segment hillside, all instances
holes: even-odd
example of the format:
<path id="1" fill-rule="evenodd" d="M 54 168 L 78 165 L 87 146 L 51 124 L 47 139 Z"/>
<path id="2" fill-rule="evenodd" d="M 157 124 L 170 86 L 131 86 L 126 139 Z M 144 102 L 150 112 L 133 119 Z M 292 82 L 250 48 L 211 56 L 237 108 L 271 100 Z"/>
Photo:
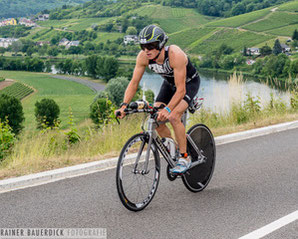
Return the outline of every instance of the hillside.
<path id="1" fill-rule="evenodd" d="M 170 43 L 179 45 L 189 53 L 197 55 L 200 54 L 206 54 L 216 47 L 224 43 L 231 47 L 237 52 L 245 47 L 263 46 L 267 43 L 272 47 L 275 39 L 279 38 L 283 44 L 288 38 L 292 36 L 294 30 L 298 28 L 298 1 L 294 1 L 288 3 L 224 19 L 220 18 L 213 18 L 199 14 L 194 9 L 180 8 L 176 8 L 154 4 L 143 4 L 139 7 L 128 11 L 119 17 L 76 18 L 39 22 L 40 27 L 32 30 L 30 35 L 25 38 L 37 41 L 49 41 L 55 36 L 60 35 L 60 38 L 69 34 L 85 30 L 96 33 L 97 37 L 90 42 L 97 44 L 115 40 L 123 37 L 125 33 L 118 30 L 120 25 L 128 21 L 134 24 L 138 21 L 137 30 L 142 29 L 142 24 L 153 23 L 159 24 L 167 33 L 170 37 Z M 112 29 L 108 31 L 105 30 L 109 24 L 112 25 Z M 96 25 L 96 29 L 91 28 Z M 72 14 L 76 15 L 75 10 Z M 138 19 L 131 20 L 133 17 Z"/>
<path id="2" fill-rule="evenodd" d="M 46 9 L 50 10 L 58 7 L 62 7 L 64 5 L 77 5 L 85 2 L 90 0 L 45 0 L 41 1 L 37 0 L 28 0 L 24 1 L 20 0 L 0 0 L 0 19 L 3 18 L 22 17 L 32 15 L 42 11 Z"/>

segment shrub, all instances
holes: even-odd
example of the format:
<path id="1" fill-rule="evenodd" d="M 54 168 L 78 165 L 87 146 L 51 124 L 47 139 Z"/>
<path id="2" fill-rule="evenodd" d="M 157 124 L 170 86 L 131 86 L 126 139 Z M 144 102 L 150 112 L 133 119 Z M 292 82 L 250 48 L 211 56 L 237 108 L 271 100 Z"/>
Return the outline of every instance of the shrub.
<path id="1" fill-rule="evenodd" d="M 5 81 L 5 78 L 1 77 L 0 78 L 0 82 Z"/>
<path id="2" fill-rule="evenodd" d="M 59 107 L 53 99 L 47 99 L 45 98 L 40 101 L 41 102 L 37 101 L 35 104 L 35 115 L 37 123 L 37 128 L 41 129 L 42 128 L 45 126 L 52 128 L 56 126 L 57 124 L 60 112 L 60 108 Z"/>
<path id="3" fill-rule="evenodd" d="M 150 90 L 145 91 L 146 100 L 151 104 L 155 103 L 154 102 L 154 98 L 155 96 L 153 91 L 149 89 Z"/>
<path id="4" fill-rule="evenodd" d="M 112 118 L 114 118 L 114 113 L 115 107 L 113 106 L 111 101 L 106 98 L 100 98 L 95 101 L 95 102 L 91 104 L 90 109 L 90 117 L 95 125 L 98 127 L 102 127 L 101 126 L 109 123 Z"/>
<path id="5" fill-rule="evenodd" d="M 109 100 L 111 100 L 114 105 L 119 106 L 123 99 L 125 91 L 129 83 L 129 81 L 124 77 L 118 77 L 110 80 L 106 87 L 105 91 L 107 92 Z"/>
<path id="6" fill-rule="evenodd" d="M 8 123 L 11 128 L 12 128 L 12 132 L 15 134 L 19 134 L 20 132 L 23 128 L 22 124 L 25 118 L 24 117 L 23 108 L 20 100 L 12 96 L 11 96 L 4 94 L 0 95 L 0 119 L 2 122 L 8 119 Z"/>
<path id="7" fill-rule="evenodd" d="M 15 138 L 15 134 L 12 132 L 12 128 L 9 125 L 7 120 L 3 122 L 2 123 L 0 119 L 0 161 L 4 158 L 11 148 L 13 146 Z"/>

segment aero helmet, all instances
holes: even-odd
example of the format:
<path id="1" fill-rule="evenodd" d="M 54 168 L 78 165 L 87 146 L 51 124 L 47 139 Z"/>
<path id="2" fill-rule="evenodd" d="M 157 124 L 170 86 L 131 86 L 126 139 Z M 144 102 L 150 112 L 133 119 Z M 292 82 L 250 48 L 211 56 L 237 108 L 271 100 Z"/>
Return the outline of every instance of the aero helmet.
<path id="1" fill-rule="evenodd" d="M 159 50 L 161 50 L 164 46 L 166 43 L 168 39 L 168 37 L 163 30 L 159 27 L 155 25 L 151 25 L 147 26 L 140 32 L 139 37 L 139 43 L 142 44 L 146 44 L 154 42 L 159 42 Z"/>

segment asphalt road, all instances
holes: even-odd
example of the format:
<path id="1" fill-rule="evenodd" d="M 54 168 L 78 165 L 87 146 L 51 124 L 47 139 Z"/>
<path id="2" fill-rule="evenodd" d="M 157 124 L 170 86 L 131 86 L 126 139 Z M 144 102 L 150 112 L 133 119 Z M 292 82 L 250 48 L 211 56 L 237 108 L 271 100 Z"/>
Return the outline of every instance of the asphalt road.
<path id="1" fill-rule="evenodd" d="M 215 170 L 212 180 L 206 189 L 199 193 L 188 192 L 180 179 L 173 182 L 168 181 L 165 174 L 165 165 L 163 164 L 160 184 L 154 199 L 146 209 L 137 213 L 128 211 L 121 204 L 116 191 L 115 180 L 115 169 L 68 179 L 48 184 L 0 194 L 0 228 L 9 227 L 86 228 L 107 228 L 108 238 L 194 238 L 198 239 L 227 238 L 238 238 L 247 234 L 293 212 L 298 209 L 298 129 L 296 129 L 228 144 L 217 146 L 217 161 Z M 268 239 L 288 239 L 298 238 L 298 222 L 297 220 L 264 237 Z"/>
<path id="2" fill-rule="evenodd" d="M 105 89 L 105 85 L 100 83 L 98 83 L 83 79 L 76 77 L 67 76 L 61 75 L 50 75 L 54 78 L 56 78 L 66 80 L 73 81 L 84 85 L 88 87 L 95 92 L 103 91 Z"/>

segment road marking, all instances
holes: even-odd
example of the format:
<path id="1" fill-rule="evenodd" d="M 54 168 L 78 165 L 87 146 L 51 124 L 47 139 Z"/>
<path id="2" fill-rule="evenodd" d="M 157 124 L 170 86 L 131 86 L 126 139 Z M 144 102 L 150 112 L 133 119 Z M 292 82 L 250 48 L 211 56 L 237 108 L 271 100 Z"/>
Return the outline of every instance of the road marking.
<path id="1" fill-rule="evenodd" d="M 275 221 L 267 225 L 248 234 L 239 238 L 240 239 L 256 239 L 261 238 L 284 226 L 293 222 L 298 219 L 298 210 L 294 212 Z"/>

